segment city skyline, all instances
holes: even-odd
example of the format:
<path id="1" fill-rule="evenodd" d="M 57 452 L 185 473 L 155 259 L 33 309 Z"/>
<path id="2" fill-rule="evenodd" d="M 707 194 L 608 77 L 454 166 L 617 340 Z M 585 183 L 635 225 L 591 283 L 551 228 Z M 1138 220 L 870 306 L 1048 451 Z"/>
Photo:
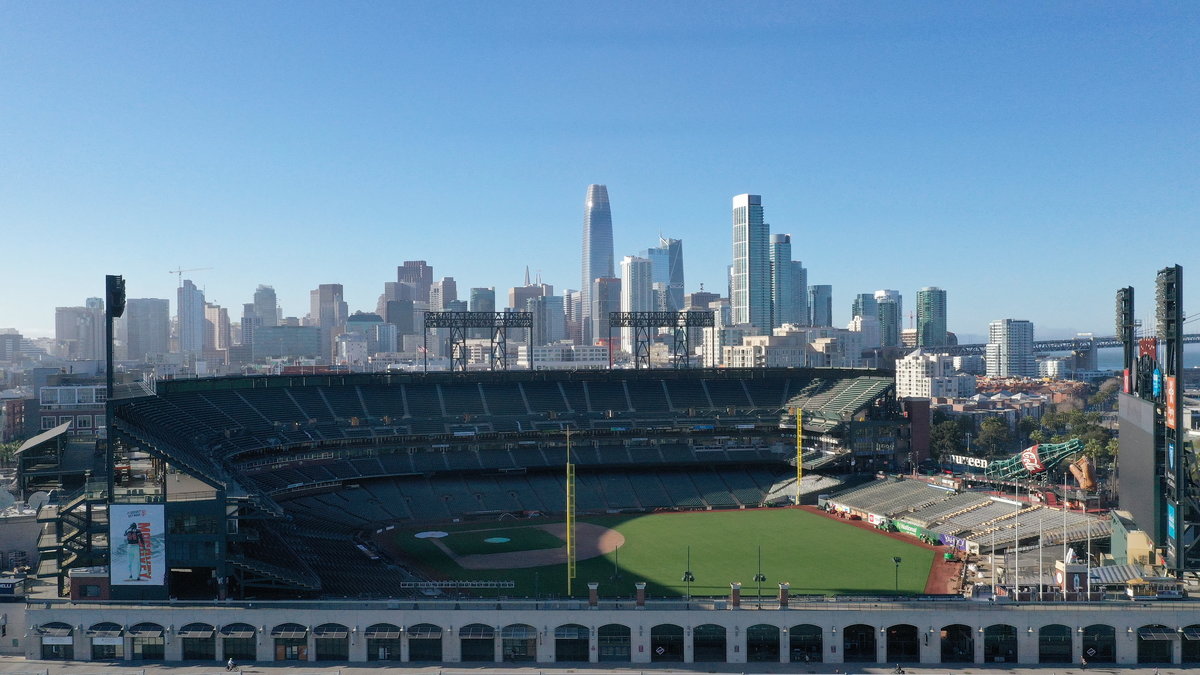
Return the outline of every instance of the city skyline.
<path id="1" fill-rule="evenodd" d="M 805 263 L 809 284 L 833 286 L 834 325 L 846 325 L 855 294 L 891 287 L 911 298 L 926 285 L 945 289 L 952 299 L 948 330 L 979 339 L 992 319 L 1030 319 L 1041 337 L 1110 332 L 1113 295 L 1144 276 L 1168 263 L 1197 268 L 1200 247 L 1186 245 L 1198 216 L 1195 110 L 1199 101 L 1194 6 L 1044 5 L 969 8 L 805 5 L 695 6 L 688 12 L 620 4 L 603 16 L 552 4 L 515 12 L 480 4 L 410 13 L 390 6 L 349 11 L 301 3 L 273 33 L 258 29 L 279 19 L 268 5 L 110 8 L 10 4 L 0 40 L 11 52 L 0 124 L 8 151 L 0 157 L 0 222 L 10 254 L 0 274 L 6 286 L 25 288 L 0 300 L 0 324 L 36 337 L 53 335 L 54 311 L 102 294 L 104 273 L 125 275 L 131 298 L 176 298 L 176 268 L 213 268 L 190 276 L 205 298 L 238 316 L 259 283 L 275 286 L 285 315 L 303 316 L 308 292 L 322 283 L 342 283 L 350 308 L 371 312 L 383 283 L 403 260 L 425 259 L 464 288 L 517 286 L 526 264 L 559 289 L 575 288 L 579 274 L 579 189 L 605 183 L 612 195 L 615 258 L 643 251 L 659 235 L 685 241 L 687 291 L 725 291 L 731 195 L 762 194 L 773 232 L 792 234 L 793 257 Z M 1145 321 L 1153 308 L 1143 300 L 1136 313 Z"/>

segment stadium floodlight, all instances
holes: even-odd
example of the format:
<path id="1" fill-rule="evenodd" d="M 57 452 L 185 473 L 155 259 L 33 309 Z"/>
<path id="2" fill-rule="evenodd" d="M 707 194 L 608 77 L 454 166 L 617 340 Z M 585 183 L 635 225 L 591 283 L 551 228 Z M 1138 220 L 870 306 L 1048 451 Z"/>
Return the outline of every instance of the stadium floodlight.
<path id="1" fill-rule="evenodd" d="M 895 566 L 895 590 L 898 594 L 898 580 L 899 568 L 903 558 L 897 556 L 893 556 L 892 560 Z"/>
<path id="2" fill-rule="evenodd" d="M 762 583 L 767 581 L 767 577 L 762 573 L 762 559 L 761 545 L 758 546 L 758 571 L 753 580 L 758 583 L 758 605 L 761 609 L 762 599 Z"/>

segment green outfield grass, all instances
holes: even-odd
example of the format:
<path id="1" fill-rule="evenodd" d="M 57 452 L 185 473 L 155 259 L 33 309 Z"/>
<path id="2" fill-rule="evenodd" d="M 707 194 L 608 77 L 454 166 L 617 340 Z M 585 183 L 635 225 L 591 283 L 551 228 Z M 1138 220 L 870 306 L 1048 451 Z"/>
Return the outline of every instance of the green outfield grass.
<path id="1" fill-rule="evenodd" d="M 933 551 L 800 509 L 756 510 L 629 515 L 580 519 L 618 530 L 627 540 L 618 553 L 579 562 L 572 595 L 587 596 L 587 582 L 598 581 L 601 596 L 630 596 L 635 582 L 644 581 L 651 596 L 684 596 L 688 585 L 680 580 L 687 566 L 687 550 L 691 548 L 692 596 L 727 596 L 730 582 L 743 582 L 743 597 L 757 595 L 758 547 L 762 548 L 763 596 L 775 596 L 778 582 L 790 582 L 792 594 L 892 594 L 897 586 L 893 555 L 903 559 L 899 567 L 899 593 L 922 593 L 933 561 Z M 397 541 L 410 562 L 437 578 L 516 581 L 518 588 L 501 592 L 508 596 L 561 595 L 566 594 L 565 565 L 490 571 L 462 570 L 429 540 L 413 538 L 416 529 L 397 532 Z M 472 536 L 508 536 L 516 528 L 510 523 L 469 523 L 441 529 L 451 531 L 493 529 L 497 534 L 475 532 Z"/>
<path id="2" fill-rule="evenodd" d="M 520 527 L 504 527 L 497 529 L 454 531 L 440 541 L 459 556 L 465 555 L 561 548 L 566 542 L 534 525 Z M 493 538 L 508 538 L 508 542 L 487 542 Z M 490 523 L 482 527 L 491 527 Z"/>

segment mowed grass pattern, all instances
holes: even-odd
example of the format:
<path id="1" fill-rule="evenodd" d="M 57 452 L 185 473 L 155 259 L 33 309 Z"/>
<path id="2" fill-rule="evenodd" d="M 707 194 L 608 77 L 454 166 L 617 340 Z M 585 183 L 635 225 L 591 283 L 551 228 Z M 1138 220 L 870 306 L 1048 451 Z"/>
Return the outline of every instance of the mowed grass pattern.
<path id="1" fill-rule="evenodd" d="M 743 597 L 757 595 L 758 585 L 755 581 L 759 545 L 762 551 L 763 596 L 775 596 L 778 582 L 790 582 L 792 594 L 893 594 L 896 582 L 893 555 L 903 559 L 899 569 L 899 593 L 922 593 L 931 567 L 934 551 L 799 509 L 758 510 L 672 513 L 588 518 L 581 519 L 620 531 L 626 541 L 618 553 L 579 562 L 572 595 L 586 597 L 588 581 L 598 582 L 602 597 L 631 596 L 635 582 L 645 581 L 650 596 L 684 596 L 687 586 L 681 579 L 687 566 L 687 548 L 691 546 L 691 570 L 697 580 L 691 584 L 692 596 L 728 596 L 731 582 L 742 582 Z M 414 530 L 397 533 L 397 542 L 415 565 L 440 578 L 516 581 L 518 588 L 501 592 L 509 596 L 560 595 L 566 594 L 565 565 L 522 569 L 477 571 L 461 569 L 428 541 L 412 538 Z M 510 523 L 494 523 L 496 531 L 513 528 Z M 486 523 L 470 523 L 471 531 L 487 528 Z"/>
<path id="2" fill-rule="evenodd" d="M 523 527 L 450 532 L 441 542 L 458 555 L 469 555 L 559 548 L 566 546 L 564 541 L 537 526 L 532 525 Z M 508 538 L 508 542 L 487 542 L 488 538 Z"/>

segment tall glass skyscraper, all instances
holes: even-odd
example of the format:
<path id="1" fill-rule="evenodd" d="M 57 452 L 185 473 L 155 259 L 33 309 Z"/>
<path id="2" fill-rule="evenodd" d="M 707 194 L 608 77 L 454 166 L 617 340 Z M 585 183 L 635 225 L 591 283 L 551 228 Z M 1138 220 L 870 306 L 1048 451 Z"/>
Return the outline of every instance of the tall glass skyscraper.
<path id="1" fill-rule="evenodd" d="M 654 307 L 655 310 L 668 311 L 681 311 L 684 306 L 684 279 L 682 241 L 677 239 L 660 238 L 658 247 L 648 249 L 642 252 L 641 256 L 651 261 L 654 287 L 657 293 L 660 288 L 665 301 L 661 307 Z"/>
<path id="2" fill-rule="evenodd" d="M 852 303 L 851 314 L 851 318 L 859 316 L 878 319 L 878 311 L 876 299 L 873 293 L 861 293 L 856 295 Z"/>
<path id="3" fill-rule="evenodd" d="M 796 283 L 792 261 L 791 234 L 772 234 L 770 239 L 771 286 L 772 300 L 772 327 L 779 327 L 785 324 L 800 324 L 797 302 Z"/>
<path id="4" fill-rule="evenodd" d="M 919 290 L 917 294 L 916 326 L 917 330 L 917 347 L 934 346 L 944 346 L 947 341 L 947 305 L 946 291 L 936 287 L 926 287 Z"/>
<path id="5" fill-rule="evenodd" d="M 812 285 L 808 287 L 810 315 L 810 325 L 816 327 L 832 327 L 832 285 Z"/>
<path id="6" fill-rule="evenodd" d="M 769 227 L 764 221 L 764 214 L 760 195 L 742 194 L 734 196 L 732 201 L 733 231 L 733 265 L 731 279 L 731 297 L 732 319 L 735 324 L 750 324 L 763 333 L 770 333 L 772 300 L 769 237 Z"/>
<path id="7" fill-rule="evenodd" d="M 592 300 L 593 284 L 597 278 L 615 278 L 611 212 L 608 193 L 605 185 L 593 184 L 587 187 L 583 225 L 581 304 L 583 340 L 584 344 L 591 345 L 597 338 L 606 337 L 606 333 L 598 335 L 594 333 L 592 315 L 595 310 Z"/>
<path id="8" fill-rule="evenodd" d="M 882 289 L 875 292 L 874 296 L 877 304 L 879 322 L 881 346 L 886 347 L 901 347 L 901 333 L 903 326 L 903 317 L 902 296 L 898 290 Z"/>

